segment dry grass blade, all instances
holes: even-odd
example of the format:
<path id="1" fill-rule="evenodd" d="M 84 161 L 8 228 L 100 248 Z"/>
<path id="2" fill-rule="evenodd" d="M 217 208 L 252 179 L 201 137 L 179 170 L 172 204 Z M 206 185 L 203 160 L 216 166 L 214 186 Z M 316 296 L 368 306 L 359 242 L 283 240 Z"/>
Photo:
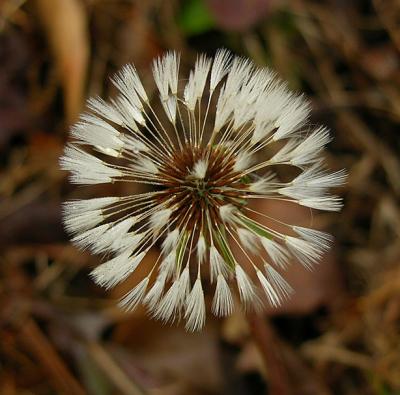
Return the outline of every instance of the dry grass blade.
<path id="1" fill-rule="evenodd" d="M 122 394 L 127 395 L 145 395 L 145 392 L 125 374 L 104 348 L 100 345 L 96 343 L 93 343 L 88 346 L 89 353 L 98 366 L 100 367 L 112 383 L 120 390 Z"/>
<path id="2" fill-rule="evenodd" d="M 42 366 L 45 371 L 48 371 L 54 382 L 55 388 L 62 393 L 69 394 L 86 395 L 87 393 L 71 373 L 53 346 L 48 340 L 34 321 L 30 319 L 23 324 L 20 333 L 22 341 Z"/>

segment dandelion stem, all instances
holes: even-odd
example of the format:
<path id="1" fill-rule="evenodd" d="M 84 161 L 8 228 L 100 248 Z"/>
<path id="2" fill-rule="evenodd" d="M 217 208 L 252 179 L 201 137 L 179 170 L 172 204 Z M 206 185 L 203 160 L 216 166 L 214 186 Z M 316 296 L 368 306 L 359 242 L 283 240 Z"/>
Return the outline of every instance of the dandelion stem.
<path id="1" fill-rule="evenodd" d="M 289 395 L 293 394 L 290 387 L 288 373 L 279 344 L 279 340 L 276 335 L 271 325 L 267 319 L 256 312 L 247 314 L 247 319 L 251 332 L 251 334 L 263 359 L 267 373 L 269 390 L 268 393 L 272 395 Z"/>

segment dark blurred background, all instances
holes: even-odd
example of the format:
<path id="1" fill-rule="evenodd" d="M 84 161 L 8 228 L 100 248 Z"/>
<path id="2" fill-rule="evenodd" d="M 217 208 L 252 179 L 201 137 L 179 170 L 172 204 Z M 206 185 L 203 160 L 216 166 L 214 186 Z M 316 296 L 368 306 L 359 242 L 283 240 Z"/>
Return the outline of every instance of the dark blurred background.
<path id="1" fill-rule="evenodd" d="M 290 0 L 1 0 L 0 5 L 0 375 L 0 395 L 45 395 L 49 394 L 106 395 L 287 394 L 400 395 L 400 141 L 399 134 L 400 106 L 400 3 L 396 0 L 334 0 L 328 1 Z M 169 48 L 182 52 L 182 69 L 187 72 L 198 52 L 214 53 L 221 46 L 253 59 L 257 64 L 271 66 L 296 90 L 306 92 L 313 104 L 313 122 L 330 126 L 334 138 L 325 155 L 331 169 L 348 168 L 348 184 L 338 192 L 344 196 L 345 205 L 341 214 L 315 214 L 314 223 L 336 235 L 335 247 L 311 274 L 294 265 L 286 275 L 297 293 L 278 310 L 267 311 L 257 323 L 267 346 L 257 345 L 243 313 L 238 311 L 231 317 L 220 321 L 210 315 L 203 333 L 187 335 L 181 326 L 164 326 L 147 318 L 142 308 L 131 314 L 122 314 L 114 300 L 129 288 L 129 282 L 108 293 L 95 286 L 87 275 L 100 258 L 78 251 L 69 242 L 61 224 L 61 201 L 105 194 L 105 186 L 78 188 L 69 184 L 57 164 L 70 127 L 84 107 L 85 98 L 94 95 L 113 96 L 109 77 L 127 62 L 134 62 L 146 84 L 151 80 L 150 65 L 153 58 Z M 269 209 L 282 211 L 279 205 Z"/>

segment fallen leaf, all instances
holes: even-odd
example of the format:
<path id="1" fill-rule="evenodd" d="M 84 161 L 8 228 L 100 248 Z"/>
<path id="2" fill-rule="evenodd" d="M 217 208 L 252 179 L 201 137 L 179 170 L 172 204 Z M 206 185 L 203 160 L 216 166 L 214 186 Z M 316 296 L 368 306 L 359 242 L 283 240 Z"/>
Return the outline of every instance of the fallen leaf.
<path id="1" fill-rule="evenodd" d="M 136 377 L 136 381 L 140 382 L 148 388 L 162 388 L 179 384 L 183 384 L 191 389 L 179 393 L 188 393 L 193 394 L 195 388 L 201 389 L 200 393 L 221 393 L 223 375 L 219 361 L 218 334 L 216 326 L 209 322 L 202 332 L 193 334 L 187 332 L 181 327 L 176 327 L 168 325 L 163 325 L 159 322 L 145 318 L 140 321 L 135 318 L 119 324 L 115 332 L 114 343 L 119 343 L 119 347 L 115 346 L 108 348 L 126 371 L 134 376 L 139 374 L 137 366 L 141 367 L 142 371 L 140 377 Z M 156 383 L 153 378 L 157 378 Z"/>

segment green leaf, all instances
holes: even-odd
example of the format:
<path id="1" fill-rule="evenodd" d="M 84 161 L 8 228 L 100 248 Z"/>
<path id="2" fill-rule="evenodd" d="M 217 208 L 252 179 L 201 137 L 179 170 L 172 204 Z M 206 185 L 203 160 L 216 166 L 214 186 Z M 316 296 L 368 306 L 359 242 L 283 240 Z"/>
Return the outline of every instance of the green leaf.
<path id="1" fill-rule="evenodd" d="M 215 23 L 210 13 L 203 0 L 187 0 L 184 4 L 178 19 L 178 24 L 184 33 L 188 35 L 194 35 L 201 34 L 213 29 L 215 27 Z"/>
<path id="2" fill-rule="evenodd" d="M 229 246 L 228 242 L 226 238 L 223 234 L 225 234 L 225 230 L 222 228 L 220 228 L 222 235 L 218 232 L 213 232 L 214 234 L 215 239 L 218 246 L 221 254 L 224 259 L 224 260 L 232 271 L 234 270 L 235 266 L 235 260 Z"/>
<path id="3" fill-rule="evenodd" d="M 257 223 L 249 218 L 245 218 L 241 217 L 240 220 L 246 227 L 260 236 L 270 239 L 273 239 L 273 235 L 268 232 L 262 227 Z"/>
<path id="4" fill-rule="evenodd" d="M 189 232 L 184 232 L 184 233 L 180 240 L 179 241 L 177 248 L 176 259 L 176 266 L 177 272 L 179 272 L 181 268 L 182 263 L 186 248 L 187 243 L 189 238 Z"/>
<path id="5" fill-rule="evenodd" d="M 240 180 L 241 182 L 245 184 L 249 184 L 251 181 L 251 177 L 248 175 L 244 175 Z"/>

